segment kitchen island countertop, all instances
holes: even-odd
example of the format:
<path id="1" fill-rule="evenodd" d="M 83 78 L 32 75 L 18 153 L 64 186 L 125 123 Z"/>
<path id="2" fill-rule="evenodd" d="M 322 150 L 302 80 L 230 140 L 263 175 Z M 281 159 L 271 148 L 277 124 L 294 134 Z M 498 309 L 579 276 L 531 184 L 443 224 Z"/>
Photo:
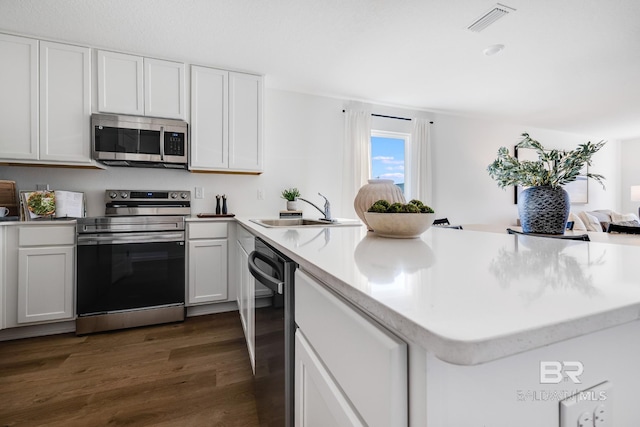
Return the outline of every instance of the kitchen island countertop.
<path id="1" fill-rule="evenodd" d="M 265 228 L 244 218 L 237 218 L 240 224 L 275 247 L 340 295 L 403 338 L 426 349 L 443 361 L 463 365 L 480 364 L 640 319 L 640 278 L 636 264 L 640 256 L 640 247 L 597 242 L 585 242 L 432 227 L 418 239 L 391 239 L 377 237 L 363 226 L 282 228 Z"/>

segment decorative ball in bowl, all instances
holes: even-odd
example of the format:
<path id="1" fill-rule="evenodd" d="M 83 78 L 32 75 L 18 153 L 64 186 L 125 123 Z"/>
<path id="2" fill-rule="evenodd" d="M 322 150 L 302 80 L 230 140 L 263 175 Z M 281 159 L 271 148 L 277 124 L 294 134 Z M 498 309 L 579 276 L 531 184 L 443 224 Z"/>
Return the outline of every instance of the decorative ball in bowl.
<path id="1" fill-rule="evenodd" d="M 371 208 L 364 214 L 367 222 L 376 235 L 383 237 L 398 238 L 417 238 L 429 228 L 433 223 L 435 216 L 434 210 L 417 200 L 413 200 L 406 204 L 396 203 L 390 204 L 384 200 L 380 200 L 373 204 Z"/>

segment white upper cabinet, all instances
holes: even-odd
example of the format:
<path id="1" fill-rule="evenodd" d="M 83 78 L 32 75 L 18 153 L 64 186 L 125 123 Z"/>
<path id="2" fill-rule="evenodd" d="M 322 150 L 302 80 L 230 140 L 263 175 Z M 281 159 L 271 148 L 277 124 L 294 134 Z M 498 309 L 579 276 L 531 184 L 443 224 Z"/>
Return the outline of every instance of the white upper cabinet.
<path id="1" fill-rule="evenodd" d="M 145 58 L 144 61 L 144 82 L 145 115 L 156 117 L 163 117 L 179 119 L 185 120 L 185 67 L 184 63 Z"/>
<path id="2" fill-rule="evenodd" d="M 261 76 L 239 73 L 229 72 L 229 168 L 233 170 L 246 171 L 262 171 L 263 166 L 262 121 L 262 90 L 263 80 Z"/>
<path id="3" fill-rule="evenodd" d="M 0 136 L 0 158 L 11 159 L 37 160 L 38 152 L 38 41 L 26 38 L 0 34 L 0 87 L 0 93 L 2 97 L 0 101 L 0 128 L 2 132 Z"/>
<path id="4" fill-rule="evenodd" d="M 90 130 L 91 98 L 91 50 L 87 48 L 40 41 L 40 159 L 45 160 L 87 163 L 91 162 Z"/>
<path id="5" fill-rule="evenodd" d="M 100 112 L 139 115 L 144 115 L 143 57 L 105 51 L 98 51 L 98 108 Z"/>
<path id="6" fill-rule="evenodd" d="M 197 66 L 191 66 L 191 169 L 228 169 L 228 158 L 229 147 L 228 134 L 228 80 L 229 72 L 222 70 Z"/>
<path id="7" fill-rule="evenodd" d="M 263 80 L 261 76 L 197 66 L 191 66 L 191 149 L 190 170 L 229 172 L 258 173 L 263 172 L 262 112 Z"/>
<path id="8" fill-rule="evenodd" d="M 89 122 L 91 111 L 90 81 L 91 77 L 91 50 L 88 48 L 0 34 L 0 58 L 3 64 L 0 68 L 0 91 L 3 95 L 0 101 L 0 128 L 2 132 L 0 139 L 0 158 L 26 163 L 87 165 L 91 163 Z"/>
<path id="9" fill-rule="evenodd" d="M 179 119 L 185 120 L 185 67 L 184 63 L 145 58 L 138 56 L 106 51 L 98 51 L 98 108 L 99 112 L 138 115 Z"/>

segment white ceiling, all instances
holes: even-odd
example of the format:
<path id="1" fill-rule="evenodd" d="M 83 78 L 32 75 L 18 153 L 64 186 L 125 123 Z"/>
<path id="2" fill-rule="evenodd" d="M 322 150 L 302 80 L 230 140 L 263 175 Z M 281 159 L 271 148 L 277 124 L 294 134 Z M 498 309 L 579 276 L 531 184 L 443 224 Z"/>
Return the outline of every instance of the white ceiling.
<path id="1" fill-rule="evenodd" d="M 265 74 L 268 87 L 436 111 L 495 118 L 522 125 L 549 128 L 592 136 L 619 139 L 640 138 L 640 0 L 501 0 L 516 10 L 478 34 L 465 28 L 496 4 L 490 0 L 48 0 L 0 0 L 0 31 L 23 34 L 105 48 Z M 487 58 L 482 49 L 498 43 L 506 46 L 502 53 Z"/>

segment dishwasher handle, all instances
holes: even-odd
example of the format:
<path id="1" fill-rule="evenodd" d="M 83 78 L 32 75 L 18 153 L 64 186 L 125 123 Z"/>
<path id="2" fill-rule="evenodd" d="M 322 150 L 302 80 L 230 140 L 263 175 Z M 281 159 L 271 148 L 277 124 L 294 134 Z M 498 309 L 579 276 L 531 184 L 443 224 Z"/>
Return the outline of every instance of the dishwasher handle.
<path id="1" fill-rule="evenodd" d="M 276 293 L 281 295 L 283 294 L 284 282 L 279 278 L 270 276 L 259 268 L 255 261 L 256 258 L 265 263 L 282 275 L 282 267 L 270 258 L 262 253 L 253 250 L 249 255 L 248 260 L 248 267 L 250 272 L 255 279 Z"/>

